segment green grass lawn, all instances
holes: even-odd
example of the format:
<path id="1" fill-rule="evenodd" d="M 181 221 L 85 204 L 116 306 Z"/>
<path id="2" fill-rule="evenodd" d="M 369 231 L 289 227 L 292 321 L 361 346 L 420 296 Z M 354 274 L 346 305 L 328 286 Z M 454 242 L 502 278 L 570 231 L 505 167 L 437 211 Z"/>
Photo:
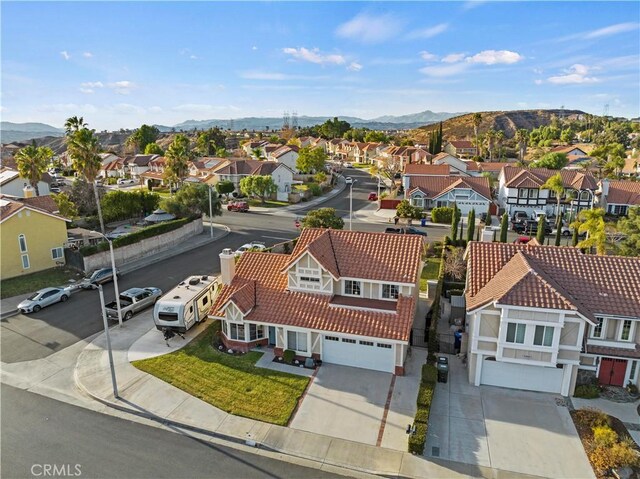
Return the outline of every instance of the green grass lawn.
<path id="1" fill-rule="evenodd" d="M 232 414 L 279 425 L 286 425 L 309 381 L 309 378 L 256 367 L 255 363 L 262 356 L 261 352 L 250 352 L 242 356 L 233 356 L 218 351 L 211 345 L 214 332 L 220 325 L 216 322 L 184 348 L 169 354 L 131 363 L 137 368 L 153 375 L 212 405 Z"/>
<path id="2" fill-rule="evenodd" d="M 367 169 L 371 167 L 371 164 L 370 164 L 352 163 L 352 166 L 355 168 L 363 169 Z"/>
<path id="3" fill-rule="evenodd" d="M 439 258 L 427 258 L 423 269 L 421 274 L 420 285 L 420 291 L 427 291 L 427 280 L 437 280 L 440 267 L 441 259 Z"/>
<path id="4" fill-rule="evenodd" d="M 45 287 L 58 286 L 68 284 L 68 279 L 81 279 L 83 275 L 74 270 L 56 267 L 39 272 L 0 281 L 0 298 L 6 298 L 29 293 Z"/>
<path id="5" fill-rule="evenodd" d="M 291 205 L 287 202 L 283 201 L 271 200 L 267 200 L 263 205 L 260 199 L 250 199 L 248 202 L 250 206 L 258 207 L 271 208 L 277 208 Z"/>

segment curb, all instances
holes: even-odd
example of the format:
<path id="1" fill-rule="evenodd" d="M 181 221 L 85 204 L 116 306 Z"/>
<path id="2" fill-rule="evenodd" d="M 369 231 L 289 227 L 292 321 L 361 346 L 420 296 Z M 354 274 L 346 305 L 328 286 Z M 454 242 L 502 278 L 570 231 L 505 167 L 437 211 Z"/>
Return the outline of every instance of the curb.
<path id="1" fill-rule="evenodd" d="M 13 316 L 19 313 L 19 310 L 17 309 L 13 309 L 15 310 L 12 310 L 0 313 L 0 320 L 3 320 Z"/>

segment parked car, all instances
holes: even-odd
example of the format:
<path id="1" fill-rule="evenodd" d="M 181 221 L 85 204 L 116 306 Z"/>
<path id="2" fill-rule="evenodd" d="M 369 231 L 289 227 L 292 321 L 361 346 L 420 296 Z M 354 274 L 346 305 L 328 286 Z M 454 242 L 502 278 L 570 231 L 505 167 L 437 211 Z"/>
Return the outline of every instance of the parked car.
<path id="1" fill-rule="evenodd" d="M 401 234 L 411 234 L 418 235 L 426 237 L 427 233 L 423 231 L 411 226 L 395 228 L 390 227 L 386 228 L 384 233 Z"/>
<path id="2" fill-rule="evenodd" d="M 532 235 L 537 234 L 538 222 L 534 220 L 528 220 L 525 222 L 518 222 L 512 223 L 512 230 L 520 234 L 530 234 Z M 553 230 L 549 224 L 545 222 L 545 235 L 551 235 Z"/>
<path id="3" fill-rule="evenodd" d="M 350 162 L 346 162 L 345 164 L 344 162 L 344 167 L 347 168 L 353 168 L 353 164 Z"/>
<path id="4" fill-rule="evenodd" d="M 103 268 L 96 270 L 89 276 L 83 279 L 79 284 L 82 289 L 96 289 L 98 286 L 98 284 L 103 284 L 108 282 L 113 281 L 113 272 L 112 268 Z M 116 268 L 116 274 L 119 279 L 120 273 Z"/>
<path id="5" fill-rule="evenodd" d="M 232 201 L 228 203 L 227 208 L 228 211 L 249 212 L 249 206 L 247 202 L 243 201 Z"/>
<path id="6" fill-rule="evenodd" d="M 138 183 L 135 179 L 129 179 L 121 178 L 117 180 L 117 185 L 120 186 L 125 186 L 134 185 Z"/>
<path id="7" fill-rule="evenodd" d="M 119 297 L 120 301 L 121 312 L 123 320 L 129 320 L 136 313 L 154 305 L 163 293 L 161 289 L 154 287 L 146 287 L 144 288 L 131 288 L 121 293 Z M 117 302 L 115 300 L 104 307 L 108 318 L 113 319 L 118 319 Z"/>
<path id="8" fill-rule="evenodd" d="M 373 192 L 371 192 L 368 197 L 368 200 L 371 201 L 376 201 L 378 200 L 378 196 L 377 193 Z"/>
<path id="9" fill-rule="evenodd" d="M 60 187 L 56 185 L 57 186 L 53 186 L 53 183 L 50 188 L 50 192 L 55 193 L 60 193 L 61 191 Z"/>
<path id="10" fill-rule="evenodd" d="M 523 222 L 529 220 L 530 218 L 529 214 L 524 211 L 515 211 L 512 216 L 512 222 Z"/>
<path id="11" fill-rule="evenodd" d="M 23 314 L 40 311 L 42 308 L 58 302 L 64 302 L 71 296 L 70 289 L 60 286 L 62 287 L 50 287 L 44 288 L 34 293 L 18 304 L 18 310 Z"/>
<path id="12" fill-rule="evenodd" d="M 348 184 L 353 184 L 353 179 L 350 177 L 346 177 L 345 179 L 345 183 Z"/>
<path id="13" fill-rule="evenodd" d="M 235 251 L 235 255 L 238 256 L 242 255 L 244 252 L 251 251 L 264 251 L 266 248 L 265 244 L 262 242 L 253 241 L 253 242 L 245 244 L 240 247 Z"/>

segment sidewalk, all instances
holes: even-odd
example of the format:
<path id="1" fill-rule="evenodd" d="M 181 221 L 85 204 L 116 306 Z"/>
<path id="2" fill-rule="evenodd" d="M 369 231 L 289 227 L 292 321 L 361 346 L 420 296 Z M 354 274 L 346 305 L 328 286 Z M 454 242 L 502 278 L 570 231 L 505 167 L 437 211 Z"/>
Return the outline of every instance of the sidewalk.
<path id="1" fill-rule="evenodd" d="M 213 237 L 211 237 L 210 224 L 207 220 L 204 224 L 204 231 L 200 234 L 192 237 L 173 247 L 155 254 L 132 261 L 122 265 L 116 265 L 122 274 L 125 274 L 161 261 L 168 258 L 187 252 L 223 238 L 230 233 L 230 229 L 225 225 L 213 223 Z M 18 313 L 17 306 L 21 301 L 32 293 L 7 298 L 0 300 L 0 318 L 4 319 Z"/>
<path id="2" fill-rule="evenodd" d="M 276 215 L 289 215 L 297 211 L 318 205 L 330 200 L 342 192 L 346 187 L 343 177 L 338 177 L 337 186 L 330 192 L 320 197 L 315 198 L 311 200 L 284 207 L 272 208 L 258 207 L 252 206 L 251 211 Z"/>
<path id="3" fill-rule="evenodd" d="M 172 348 L 167 348 L 158 332 L 157 340 L 150 341 L 155 332 L 149 321 L 149 314 L 142 314 L 129 321 L 124 328 L 113 327 L 110 331 L 120 398 L 114 400 L 104 335 L 99 335 L 81 351 L 76 362 L 74 376 L 78 387 L 85 393 L 106 406 L 158 422 L 166 426 L 188 430 L 221 440 L 234 442 L 313 461 L 323 466 L 330 465 L 371 474 L 418 478 L 445 477 L 449 478 L 476 477 L 495 478 L 507 473 L 485 467 L 440 460 L 428 460 L 407 453 L 274 425 L 228 414 L 194 397 L 155 377 L 138 370 L 129 363 L 129 359 L 161 354 L 187 343 L 179 338 L 172 339 Z M 197 330 L 187 333 L 188 340 L 196 336 Z M 508 473 L 509 477 L 527 477 L 522 475 Z"/>

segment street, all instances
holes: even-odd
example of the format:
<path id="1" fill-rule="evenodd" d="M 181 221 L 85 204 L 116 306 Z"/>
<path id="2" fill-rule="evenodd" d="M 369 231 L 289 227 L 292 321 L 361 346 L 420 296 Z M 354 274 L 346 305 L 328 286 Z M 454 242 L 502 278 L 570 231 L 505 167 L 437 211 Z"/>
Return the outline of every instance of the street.
<path id="1" fill-rule="evenodd" d="M 180 477 L 247 478 L 297 478 L 327 478 L 340 476 L 219 445 L 178 432 L 174 433 L 81 408 L 2 384 L 1 433 L 2 452 L 1 465 L 3 478 L 52 477 L 121 478 L 176 478 Z"/>

